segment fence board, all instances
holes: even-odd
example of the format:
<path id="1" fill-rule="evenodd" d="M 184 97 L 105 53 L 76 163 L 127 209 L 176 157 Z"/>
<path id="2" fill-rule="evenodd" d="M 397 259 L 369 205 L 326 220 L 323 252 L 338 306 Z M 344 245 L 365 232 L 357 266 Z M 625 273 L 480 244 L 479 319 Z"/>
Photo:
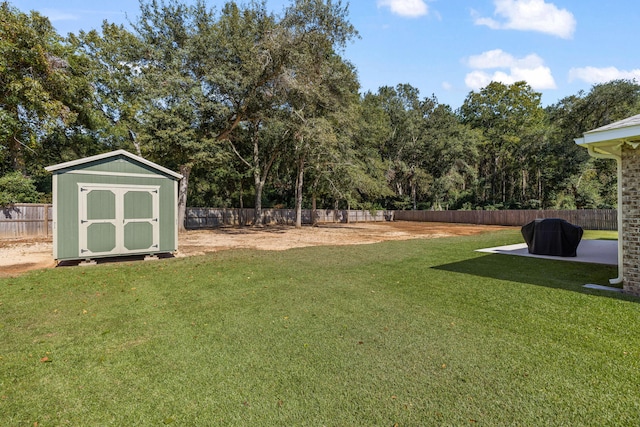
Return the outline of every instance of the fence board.
<path id="1" fill-rule="evenodd" d="M 187 208 L 185 226 L 189 229 L 207 228 L 223 226 L 240 225 L 249 225 L 253 223 L 254 215 L 254 209 L 231 209 L 209 208 Z M 373 214 L 369 211 L 355 210 L 323 210 L 315 210 L 316 222 L 321 223 L 371 222 L 384 221 L 392 218 L 392 212 L 384 211 L 378 211 Z M 295 225 L 295 209 L 263 209 L 262 214 L 263 225 L 273 224 Z M 302 209 L 302 224 L 312 224 L 313 211 L 308 209 Z"/>
<path id="2" fill-rule="evenodd" d="M 343 210 L 323 209 L 315 211 L 316 222 L 322 223 L 371 222 L 393 220 L 458 223 L 515 226 L 520 226 L 539 218 L 562 218 L 585 229 L 602 230 L 617 230 L 617 210 L 575 210 L 571 211 L 555 210 L 467 211 L 378 211 L 373 213 L 361 210 Z M 0 238 L 8 238 L 52 235 L 52 204 L 17 204 L 12 207 L 0 209 Z M 253 223 L 254 209 L 186 208 L 186 227 L 193 229 L 237 225 L 249 225 Z M 295 209 L 263 209 L 263 224 L 295 225 Z M 312 224 L 312 210 L 302 210 L 302 224 Z"/>
<path id="3" fill-rule="evenodd" d="M 597 210 L 520 210 L 486 211 L 481 210 L 473 211 L 395 211 L 394 216 L 396 220 L 477 224 L 491 225 L 520 226 L 536 219 L 547 218 L 562 218 L 585 229 L 598 230 L 617 230 L 617 209 L 599 209 Z"/>
<path id="4" fill-rule="evenodd" d="M 0 208 L 0 238 L 10 238 L 36 236 L 48 236 L 52 234 L 52 204 L 16 204 L 9 207 Z"/>

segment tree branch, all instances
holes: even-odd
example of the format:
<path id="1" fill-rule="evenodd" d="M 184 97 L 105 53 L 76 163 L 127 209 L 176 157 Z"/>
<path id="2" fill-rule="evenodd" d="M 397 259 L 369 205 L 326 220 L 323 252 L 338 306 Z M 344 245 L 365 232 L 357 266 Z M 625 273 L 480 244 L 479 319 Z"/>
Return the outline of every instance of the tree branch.
<path id="1" fill-rule="evenodd" d="M 239 153 L 232 141 L 229 139 L 227 139 L 233 151 L 237 156 L 247 167 L 252 168 L 254 167 Z"/>

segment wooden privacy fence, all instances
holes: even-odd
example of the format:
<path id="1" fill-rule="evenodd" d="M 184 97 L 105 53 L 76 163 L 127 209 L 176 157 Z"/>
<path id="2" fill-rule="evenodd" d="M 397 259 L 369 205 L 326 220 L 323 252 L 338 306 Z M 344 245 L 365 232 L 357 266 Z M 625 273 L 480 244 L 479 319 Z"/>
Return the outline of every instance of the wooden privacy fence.
<path id="1" fill-rule="evenodd" d="M 189 229 L 208 228 L 233 225 L 249 225 L 253 223 L 254 217 L 254 209 L 230 209 L 208 208 L 187 208 L 185 226 Z M 371 222 L 391 220 L 393 216 L 393 211 L 378 211 L 373 214 L 369 211 L 357 210 L 323 210 L 315 210 L 316 222 L 321 223 Z M 274 224 L 295 225 L 295 209 L 262 209 L 263 225 Z M 312 210 L 304 209 L 302 213 L 302 224 L 312 224 Z"/>
<path id="2" fill-rule="evenodd" d="M 4 207 L 0 208 L 0 238 L 26 237 L 33 236 L 48 236 L 52 234 L 52 204 L 16 204 L 8 207 Z"/>
<path id="3" fill-rule="evenodd" d="M 373 213 L 362 210 L 315 210 L 316 221 L 322 223 L 371 222 L 393 220 L 458 223 L 515 226 L 520 226 L 539 218 L 562 218 L 585 229 L 602 230 L 617 230 L 617 209 L 602 210 L 538 210 L 476 211 L 378 211 Z M 0 209 L 0 238 L 8 238 L 52 235 L 52 204 L 17 204 L 10 207 Z M 254 209 L 186 208 L 186 227 L 192 229 L 237 225 L 249 225 L 253 223 Z M 295 224 L 295 209 L 263 209 L 263 224 L 282 224 L 291 225 Z M 302 210 L 302 224 L 312 224 L 312 210 Z"/>
<path id="4" fill-rule="evenodd" d="M 511 226 L 521 226 L 536 219 L 545 218 L 562 218 L 585 229 L 598 230 L 617 230 L 617 209 L 606 209 L 588 210 L 519 210 L 485 211 L 481 210 L 467 211 L 394 211 L 395 220 L 431 222 L 440 222 Z"/>

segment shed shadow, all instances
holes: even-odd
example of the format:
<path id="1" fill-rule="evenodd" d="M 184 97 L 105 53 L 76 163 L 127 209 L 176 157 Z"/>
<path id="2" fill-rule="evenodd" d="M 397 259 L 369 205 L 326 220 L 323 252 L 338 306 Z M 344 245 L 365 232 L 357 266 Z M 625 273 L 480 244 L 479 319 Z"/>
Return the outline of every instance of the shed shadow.
<path id="1" fill-rule="evenodd" d="M 94 258 L 90 260 L 95 263 L 91 265 L 112 264 L 130 262 L 151 262 L 164 259 L 175 258 L 175 255 L 171 253 L 157 253 L 154 258 L 147 258 L 147 255 L 129 255 Z M 63 267 L 86 266 L 91 266 L 83 264 L 86 260 L 62 260 L 57 263 L 56 268 Z"/>

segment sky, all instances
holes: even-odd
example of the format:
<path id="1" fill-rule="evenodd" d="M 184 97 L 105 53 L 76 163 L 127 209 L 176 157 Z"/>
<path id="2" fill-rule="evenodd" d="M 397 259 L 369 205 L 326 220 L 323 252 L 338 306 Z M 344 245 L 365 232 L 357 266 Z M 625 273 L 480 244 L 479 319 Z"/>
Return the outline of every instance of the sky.
<path id="1" fill-rule="evenodd" d="M 439 102 L 458 109 L 470 92 L 479 90 L 494 81 L 510 84 L 523 79 L 536 91 L 541 93 L 543 106 L 555 104 L 564 97 L 588 91 L 596 84 L 618 79 L 640 79 L 640 2 L 635 0 L 464 0 L 350 0 L 349 4 L 349 19 L 359 33 L 359 37 L 348 44 L 341 55 L 356 67 L 362 92 L 377 92 L 379 87 L 407 83 L 419 89 L 422 98 L 435 95 Z M 35 10 L 48 17 L 60 35 L 99 28 L 104 20 L 125 25 L 139 15 L 139 2 L 135 0 L 11 0 L 11 4 L 23 12 Z M 286 0 L 267 0 L 267 7 L 280 14 L 290 2 Z M 226 1 L 206 0 L 207 5 L 219 10 Z"/>

